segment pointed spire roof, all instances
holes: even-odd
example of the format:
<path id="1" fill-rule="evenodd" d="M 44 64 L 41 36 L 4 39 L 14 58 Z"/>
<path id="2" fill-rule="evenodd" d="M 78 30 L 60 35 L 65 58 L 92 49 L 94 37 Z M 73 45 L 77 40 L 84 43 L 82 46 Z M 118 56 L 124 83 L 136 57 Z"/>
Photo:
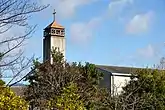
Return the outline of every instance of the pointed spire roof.
<path id="1" fill-rule="evenodd" d="M 54 18 L 54 20 L 51 24 L 46 27 L 47 28 L 53 28 L 64 29 L 64 27 L 58 24 L 55 20 L 56 11 L 54 10 L 53 14 Z"/>
<path id="2" fill-rule="evenodd" d="M 55 21 L 54 20 L 51 24 L 46 27 L 47 28 L 55 28 L 64 29 L 64 27 L 60 25 Z"/>

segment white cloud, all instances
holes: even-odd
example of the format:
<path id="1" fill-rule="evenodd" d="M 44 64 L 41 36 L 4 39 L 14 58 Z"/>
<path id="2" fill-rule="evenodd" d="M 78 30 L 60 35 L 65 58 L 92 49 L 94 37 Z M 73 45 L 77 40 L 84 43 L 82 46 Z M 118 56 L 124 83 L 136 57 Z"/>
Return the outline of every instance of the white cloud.
<path id="1" fill-rule="evenodd" d="M 126 27 L 126 31 L 129 33 L 134 34 L 143 32 L 147 31 L 150 26 L 153 16 L 153 12 L 151 10 L 150 12 L 143 14 L 139 14 L 134 16 L 129 22 Z"/>
<path id="2" fill-rule="evenodd" d="M 77 8 L 81 6 L 86 5 L 97 1 L 99 0 L 42 0 L 42 4 L 50 4 L 51 8 L 55 8 L 59 14 L 59 16 L 66 17 L 70 17 L 74 15 L 76 11 Z"/>
<path id="3" fill-rule="evenodd" d="M 102 20 L 102 18 L 94 18 L 92 19 L 88 22 L 87 23 L 83 22 L 81 22 L 73 23 L 70 28 L 70 32 L 72 40 L 77 43 L 84 42 L 88 41 L 92 36 L 93 32 L 101 22 Z"/>
<path id="4" fill-rule="evenodd" d="M 154 48 L 150 43 L 147 47 L 139 49 L 137 52 L 138 56 L 140 56 L 146 58 L 152 58 L 156 56 L 157 52 L 155 48 Z"/>
<path id="5" fill-rule="evenodd" d="M 114 0 L 110 2 L 109 5 L 109 13 L 111 16 L 122 12 L 124 8 L 125 8 L 130 5 L 133 4 L 133 0 Z"/>
<path id="6" fill-rule="evenodd" d="M 18 56 L 22 54 L 24 51 L 25 45 L 27 40 L 25 40 L 25 41 L 20 44 L 22 45 L 16 46 L 24 39 L 22 38 L 19 39 L 3 43 L 0 43 L 0 52 L 6 52 L 10 50 L 12 50 L 9 53 L 5 54 L 5 55 L 1 61 L 0 62 L 3 66 L 3 64 L 7 64 L 12 61 L 18 58 Z M 18 26 L 14 26 L 12 27 L 7 31 L 4 33 L 0 34 L 0 42 L 4 42 L 4 41 L 20 37 L 25 35 L 26 33 L 25 34 L 26 28 L 24 27 Z M 16 47 L 13 49 L 11 48 Z M 11 70 L 7 71 L 8 72 Z"/>
<path id="7" fill-rule="evenodd" d="M 133 53 L 129 53 L 129 57 L 127 56 L 125 56 L 125 58 L 128 63 L 129 60 L 130 64 L 136 65 L 136 66 L 138 65 L 144 67 L 148 66 L 153 67 L 154 64 L 158 64 L 159 60 L 160 62 L 160 57 L 161 59 L 163 55 L 164 57 L 164 50 L 163 52 L 164 48 L 163 45 L 159 43 L 155 43 L 157 44 L 149 44 L 143 47 L 136 49 L 137 50 Z"/>
<path id="8" fill-rule="evenodd" d="M 25 31 L 26 30 L 25 27 L 15 26 L 13 26 L 13 27 L 9 29 L 9 30 L 4 33 L 0 34 L 0 40 L 1 42 L 11 39 L 16 38 L 22 36 L 26 34 Z M 17 45 L 19 41 L 23 39 L 19 39 L 18 41 L 16 40 L 0 44 L 0 48 L 1 46 L 0 51 L 0 52 L 3 51 L 3 52 L 8 51 L 8 48 L 11 48 Z M 9 53 L 13 53 L 12 54 L 16 52 L 19 52 L 21 48 L 22 50 L 23 46 L 22 46 L 19 48 L 14 49 L 12 52 Z"/>

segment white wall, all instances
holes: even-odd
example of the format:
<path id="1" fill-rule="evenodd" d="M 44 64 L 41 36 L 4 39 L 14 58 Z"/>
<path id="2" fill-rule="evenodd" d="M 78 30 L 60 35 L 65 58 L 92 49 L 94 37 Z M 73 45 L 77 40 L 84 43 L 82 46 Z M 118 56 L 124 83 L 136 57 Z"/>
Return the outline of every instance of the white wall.
<path id="1" fill-rule="evenodd" d="M 125 86 L 128 81 L 130 81 L 130 74 L 122 73 L 112 73 L 114 75 L 126 75 L 129 77 L 117 76 L 110 76 L 111 73 L 106 71 L 102 70 L 99 70 L 104 73 L 104 77 L 102 81 L 101 79 L 100 86 L 101 87 L 106 88 L 110 90 L 111 88 L 111 93 L 116 94 L 120 94 L 121 90 L 122 92 L 122 87 Z"/>
<path id="2" fill-rule="evenodd" d="M 111 84 L 112 92 L 116 93 L 120 93 L 122 91 L 122 87 L 124 87 L 128 82 L 129 80 L 130 82 L 130 76 L 129 78 L 130 74 L 120 73 L 111 73 L 114 75 L 126 75 L 129 77 L 117 76 L 112 76 L 111 79 Z"/>
<path id="3" fill-rule="evenodd" d="M 63 37 L 51 36 L 51 50 L 53 46 L 54 47 L 59 47 L 61 53 L 63 53 L 65 59 L 65 38 Z"/>

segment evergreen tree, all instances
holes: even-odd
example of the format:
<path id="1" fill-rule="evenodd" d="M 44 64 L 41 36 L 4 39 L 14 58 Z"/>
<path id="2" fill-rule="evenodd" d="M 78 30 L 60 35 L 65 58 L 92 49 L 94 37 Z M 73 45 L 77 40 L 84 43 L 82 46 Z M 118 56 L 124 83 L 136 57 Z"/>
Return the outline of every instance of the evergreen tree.
<path id="1" fill-rule="evenodd" d="M 70 64 L 65 61 L 61 53 L 55 49 L 56 50 L 53 50 L 51 54 L 52 54 L 53 61 L 51 64 L 50 61 L 44 62 L 43 64 L 38 62 L 39 61 L 34 61 L 34 67 L 31 69 L 33 70 L 32 74 L 28 76 L 29 77 L 25 80 L 28 80 L 30 84 L 28 87 L 27 91 L 25 92 L 26 98 L 32 105 L 37 106 L 41 108 L 46 106 L 48 102 L 49 101 L 54 97 L 59 97 L 64 93 L 63 89 L 68 87 L 68 86 L 71 82 L 77 85 L 77 90 L 76 95 L 80 96 L 79 99 L 87 109 L 99 109 L 99 107 L 104 107 L 101 105 L 105 106 L 104 101 L 106 101 L 102 98 L 108 97 L 110 96 L 108 92 L 106 90 L 106 94 L 102 92 L 101 93 L 101 88 L 99 86 L 99 81 L 103 78 L 103 74 L 98 71 L 94 64 L 86 63 L 87 64 L 83 65 L 80 63 L 74 63 L 76 62 L 70 63 Z M 65 94 L 66 95 L 69 93 Z M 70 100 L 72 99 L 67 99 Z"/>

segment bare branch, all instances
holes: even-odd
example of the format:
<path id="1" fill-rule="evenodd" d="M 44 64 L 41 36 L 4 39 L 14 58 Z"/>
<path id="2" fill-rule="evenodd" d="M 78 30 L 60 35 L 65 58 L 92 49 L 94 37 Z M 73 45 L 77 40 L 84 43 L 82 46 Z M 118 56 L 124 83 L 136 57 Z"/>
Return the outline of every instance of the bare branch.
<path id="1" fill-rule="evenodd" d="M 2 39 L 0 41 L 0 67 L 3 72 L 2 74 L 6 72 L 4 71 L 11 71 L 9 72 L 13 73 L 13 77 L 11 81 L 6 85 L 8 85 L 12 82 L 13 82 L 15 78 L 21 74 L 21 73 L 29 68 L 32 61 L 32 59 L 27 60 L 23 55 L 23 52 L 18 51 L 18 53 L 16 50 L 23 46 L 24 42 L 28 39 L 29 39 L 32 34 L 33 33 L 36 26 L 32 26 L 31 28 L 28 22 L 28 17 L 29 19 L 30 15 L 35 13 L 41 11 L 49 6 L 49 5 L 42 6 L 38 5 L 37 1 L 29 0 L 1 0 L 0 3 L 0 34 Z M 26 30 L 23 35 L 19 35 L 11 36 L 15 33 L 10 32 L 9 35 L 5 35 L 5 33 L 6 33 L 13 29 L 13 27 L 18 27 L 25 28 Z M 12 52 L 17 52 L 15 53 L 14 53 Z"/>

